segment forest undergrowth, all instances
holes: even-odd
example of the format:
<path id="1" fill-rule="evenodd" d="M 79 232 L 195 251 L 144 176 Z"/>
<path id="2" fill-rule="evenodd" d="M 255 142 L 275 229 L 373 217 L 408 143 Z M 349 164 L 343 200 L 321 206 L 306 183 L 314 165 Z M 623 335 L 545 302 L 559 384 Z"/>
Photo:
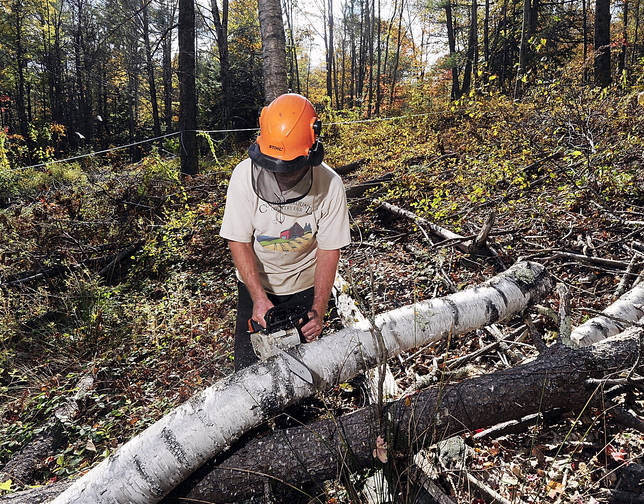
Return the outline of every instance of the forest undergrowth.
<path id="1" fill-rule="evenodd" d="M 106 165 L 97 159 L 27 171 L 0 171 L 0 468 L 41 435 L 53 433 L 51 446 L 35 467 L 21 468 L 22 479 L 2 479 L 0 490 L 7 493 L 80 475 L 191 395 L 233 372 L 232 338 L 236 285 L 234 269 L 219 231 L 230 169 L 245 155 L 243 149 L 233 155 L 203 156 L 200 176 L 184 179 L 178 174 L 178 160 L 158 151 L 134 165 L 112 160 Z M 375 314 L 477 285 L 523 258 L 539 262 L 569 291 L 573 327 L 615 302 L 620 282 L 631 287 L 639 276 L 644 248 L 644 108 L 637 102 L 637 89 L 601 91 L 553 84 L 540 87 L 517 102 L 498 95 L 472 97 L 391 121 L 346 122 L 353 114 L 328 114 L 325 131 L 327 162 L 336 167 L 357 161 L 359 168 L 343 177 L 348 188 L 391 174 L 386 181 L 349 199 L 353 242 L 343 253 L 340 270 L 366 314 Z M 644 433 L 619 423 L 608 405 L 562 415 L 496 438 L 463 433 L 469 455 L 464 469 L 439 468 L 434 480 L 453 502 L 492 503 L 491 490 L 507 502 L 606 502 L 605 489 L 641 492 L 642 482 L 628 483 L 624 468 L 642 464 Z M 501 337 L 487 328 L 390 360 L 401 395 L 425 386 L 492 372 L 537 355 L 529 338 L 514 347 L 465 358 Z M 462 252 L 449 241 L 431 239 L 419 224 L 384 211 L 377 202 L 386 201 L 465 237 L 476 236 L 488 218 L 495 218 L 488 242 L 495 252 L 491 258 Z M 366 404 L 360 379 L 319 395 L 329 410 L 339 415 Z M 558 336 L 558 297 L 553 294 L 542 306 L 531 308 L 545 342 L 552 344 Z M 615 400 L 644 419 L 644 397 L 635 385 L 621 391 Z M 332 484 L 321 502 L 350 502 L 346 489 Z M 518 319 L 497 324 L 495 331 L 506 337 L 517 327 Z M 341 326 L 331 309 L 327 332 Z M 81 379 L 89 377 L 91 383 L 78 395 Z M 448 367 L 449 360 L 461 357 L 463 365 Z"/>

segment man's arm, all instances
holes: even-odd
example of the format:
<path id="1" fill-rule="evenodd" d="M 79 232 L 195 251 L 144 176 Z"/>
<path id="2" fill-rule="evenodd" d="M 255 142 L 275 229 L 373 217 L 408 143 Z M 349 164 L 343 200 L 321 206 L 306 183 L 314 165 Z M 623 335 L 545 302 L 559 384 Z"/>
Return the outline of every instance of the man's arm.
<path id="1" fill-rule="evenodd" d="M 273 307 L 273 303 L 268 298 L 261 284 L 252 242 L 238 242 L 229 240 L 228 243 L 234 263 L 241 277 L 242 281 L 248 290 L 253 302 L 253 312 L 252 319 L 259 323 L 265 328 L 266 324 L 264 316 L 269 309 Z"/>
<path id="2" fill-rule="evenodd" d="M 324 320 L 333 285 L 335 280 L 340 254 L 340 249 L 328 250 L 318 249 L 316 255 L 317 261 L 314 279 L 314 299 L 311 311 L 308 313 L 309 317 L 309 321 L 302 327 L 302 333 L 308 343 L 313 341 L 320 336 L 324 326 Z"/>

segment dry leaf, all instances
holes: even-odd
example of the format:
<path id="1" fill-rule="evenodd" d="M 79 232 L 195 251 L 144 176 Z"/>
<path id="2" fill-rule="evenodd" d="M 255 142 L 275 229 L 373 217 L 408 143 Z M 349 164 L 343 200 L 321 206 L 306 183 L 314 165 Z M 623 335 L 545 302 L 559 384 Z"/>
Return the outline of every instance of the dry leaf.
<path id="1" fill-rule="evenodd" d="M 387 442 L 379 435 L 376 440 L 376 449 L 373 450 L 373 457 L 378 458 L 381 462 L 386 463 L 388 459 L 387 458 Z"/>
<path id="2" fill-rule="evenodd" d="M 554 481 L 549 481 L 547 485 L 548 490 L 548 497 L 553 498 L 557 497 L 558 494 L 562 494 L 564 492 L 565 488 L 561 483 Z"/>
<path id="3" fill-rule="evenodd" d="M 623 449 L 618 449 L 614 448 L 611 444 L 607 445 L 605 450 L 606 450 L 607 455 L 613 459 L 614 461 L 621 462 L 625 461 L 625 457 L 627 456 L 627 452 Z"/>

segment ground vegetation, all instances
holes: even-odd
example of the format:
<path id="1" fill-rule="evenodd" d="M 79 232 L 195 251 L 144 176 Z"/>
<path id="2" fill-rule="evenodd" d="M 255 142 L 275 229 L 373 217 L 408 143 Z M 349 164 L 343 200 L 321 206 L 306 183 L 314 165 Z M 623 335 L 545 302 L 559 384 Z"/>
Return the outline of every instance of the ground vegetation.
<path id="1" fill-rule="evenodd" d="M 233 371 L 232 338 L 235 301 L 235 275 L 224 241 L 217 236 L 231 168 L 245 155 L 242 144 L 236 152 L 202 156 L 199 176 L 181 177 L 178 160 L 161 149 L 133 165 L 98 157 L 28 169 L 0 171 L 0 416 L 0 465 L 6 467 L 38 439 L 50 435 L 51 442 L 35 467 L 0 482 L 5 493 L 80 475 L 191 395 Z M 644 240 L 641 234 L 644 210 L 644 107 L 638 101 L 639 86 L 598 89 L 569 84 L 564 79 L 531 87 L 519 101 L 485 89 L 439 107 L 422 101 L 435 87 L 414 98 L 421 106 L 398 118 L 365 122 L 356 111 L 325 111 L 327 161 L 337 168 L 354 161 L 358 168 L 343 176 L 349 189 L 377 179 L 382 181 L 350 198 L 353 244 L 344 252 L 340 270 L 366 316 L 478 285 L 522 258 L 540 262 L 569 293 L 572 326 L 579 325 L 616 300 L 619 284 L 633 285 L 639 277 Z M 605 492 L 625 490 L 624 468 L 642 464 L 643 434 L 617 414 L 615 404 L 641 418 L 644 412 L 642 395 L 635 382 L 616 392 L 614 402 L 561 413 L 534 426 L 495 436 L 462 435 L 471 451 L 466 471 L 438 467 L 437 484 L 455 502 L 490 502 L 489 488 L 510 502 L 589 502 L 605 500 Z M 402 355 L 389 362 L 401 393 L 505 369 L 534 356 L 540 340 L 535 336 L 506 348 L 485 349 L 514 332 L 524 319 L 514 319 Z M 315 396 L 304 408 L 306 421 L 345 414 L 367 403 L 361 382 L 356 380 Z M 487 241 L 492 254 L 469 253 L 454 245 L 460 240 L 431 240 L 422 224 L 383 209 L 379 200 L 400 207 L 471 240 L 491 216 L 495 218 Z M 546 346 L 558 337 L 560 300 L 555 293 L 530 314 Z M 322 502 L 356 502 L 362 476 L 328 484 Z M 342 325 L 331 309 L 327 332 Z"/>

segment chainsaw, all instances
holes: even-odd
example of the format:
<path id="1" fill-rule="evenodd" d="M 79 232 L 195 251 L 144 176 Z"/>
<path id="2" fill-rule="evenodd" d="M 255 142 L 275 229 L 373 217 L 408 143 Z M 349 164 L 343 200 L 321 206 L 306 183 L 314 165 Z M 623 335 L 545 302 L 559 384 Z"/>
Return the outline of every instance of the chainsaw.
<path id="1" fill-rule="evenodd" d="M 305 341 L 301 331 L 301 326 L 307 323 L 309 308 L 296 300 L 275 306 L 267 311 L 264 317 L 266 324 L 265 328 L 252 319 L 248 321 L 248 328 L 253 349 L 258 358 L 264 360 L 276 355 L 282 355 L 287 361 L 291 370 L 307 382 L 312 384 L 313 380 L 310 370 L 298 359 L 290 353 L 286 351 Z"/>

